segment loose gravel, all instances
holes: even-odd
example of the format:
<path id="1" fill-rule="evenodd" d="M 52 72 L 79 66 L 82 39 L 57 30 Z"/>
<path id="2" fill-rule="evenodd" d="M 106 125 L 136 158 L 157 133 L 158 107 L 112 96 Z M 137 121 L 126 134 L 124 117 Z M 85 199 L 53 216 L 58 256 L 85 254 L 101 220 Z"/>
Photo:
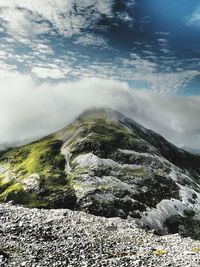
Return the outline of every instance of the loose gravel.
<path id="1" fill-rule="evenodd" d="M 143 229 L 138 228 L 132 219 L 123 220 L 119 218 L 113 218 L 109 219 L 101 217 L 97 217 L 80 212 L 76 212 L 68 210 L 50 210 L 28 209 L 18 206 L 14 206 L 10 204 L 0 205 L 0 266 L 12 266 L 16 267 L 20 266 L 33 267 L 51 266 L 86 267 L 101 267 L 105 266 L 120 267 L 151 267 L 162 267 L 166 266 L 171 267 L 200 267 L 200 241 L 195 241 L 189 238 L 182 238 L 177 234 L 165 236 L 157 236 Z"/>

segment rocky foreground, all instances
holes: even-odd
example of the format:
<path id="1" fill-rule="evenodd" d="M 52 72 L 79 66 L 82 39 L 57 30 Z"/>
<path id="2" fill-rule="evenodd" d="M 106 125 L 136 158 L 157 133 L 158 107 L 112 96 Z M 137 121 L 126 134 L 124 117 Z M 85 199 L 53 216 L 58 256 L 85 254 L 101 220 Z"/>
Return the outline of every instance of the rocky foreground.
<path id="1" fill-rule="evenodd" d="M 189 238 L 181 238 L 178 234 L 165 236 L 158 236 L 137 227 L 133 219 L 124 220 L 119 218 L 113 218 L 109 219 L 102 217 L 98 217 L 81 212 L 76 212 L 68 210 L 56 210 L 28 209 L 18 206 L 13 206 L 9 204 L 0 205 L 0 266 L 24 266 L 28 267 L 51 266 L 71 266 L 82 267 L 87 266 L 91 267 L 110 266 L 126 266 L 130 267 L 149 266 L 195 267 L 200 266 L 200 241 L 195 241 Z"/>

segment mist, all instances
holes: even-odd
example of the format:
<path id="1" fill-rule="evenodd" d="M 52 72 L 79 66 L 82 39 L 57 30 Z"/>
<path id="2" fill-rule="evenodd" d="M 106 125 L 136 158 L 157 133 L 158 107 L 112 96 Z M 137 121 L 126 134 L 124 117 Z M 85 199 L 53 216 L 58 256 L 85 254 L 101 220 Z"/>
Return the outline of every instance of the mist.
<path id="1" fill-rule="evenodd" d="M 200 126 L 199 122 L 200 106 L 200 97 L 196 96 L 181 97 L 161 94 L 130 87 L 127 83 L 111 79 L 89 78 L 85 78 L 74 82 L 60 82 L 56 83 L 50 82 L 40 82 L 29 75 L 24 75 L 16 73 L 11 77 L 5 77 L 0 79 L 1 86 L 0 91 L 0 148 L 4 149 L 5 147 L 22 144 L 56 131 L 70 123 L 77 116 L 87 108 L 109 107 L 124 113 L 144 126 L 153 130 L 161 134 L 167 139 L 178 146 L 185 146 L 195 148 L 200 148 Z"/>

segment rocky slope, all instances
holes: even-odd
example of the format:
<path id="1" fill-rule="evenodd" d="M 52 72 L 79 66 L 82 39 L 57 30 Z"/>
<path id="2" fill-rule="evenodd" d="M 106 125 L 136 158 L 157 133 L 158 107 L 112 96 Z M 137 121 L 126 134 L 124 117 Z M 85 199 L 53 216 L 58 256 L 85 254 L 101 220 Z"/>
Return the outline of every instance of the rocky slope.
<path id="1" fill-rule="evenodd" d="M 190 236 L 194 238 L 200 238 L 200 156 L 194 155 L 179 149 L 154 132 L 146 129 L 132 120 L 115 111 L 108 109 L 86 111 L 82 114 L 71 124 L 60 131 L 33 143 L 1 153 L 0 158 L 0 202 L 7 202 L 11 200 L 26 207 L 53 208 L 69 208 L 84 211 L 96 215 L 111 217 L 134 218 L 140 226 L 148 227 L 161 234 L 174 233 L 178 232 L 184 236 Z"/>
<path id="2" fill-rule="evenodd" d="M 1 234 L 0 243 L 0 266 L 14 267 L 18 266 L 35 267 L 58 266 L 67 267 L 101 267 L 105 266 L 118 267 L 153 267 L 157 266 L 164 267 L 170 266 L 177 267 L 196 267 L 200 266 L 200 241 L 195 241 L 189 238 L 181 238 L 178 234 L 160 237 L 138 228 L 133 219 L 124 220 L 119 218 L 110 218 L 98 217 L 81 212 L 76 212 L 68 210 L 49 210 L 27 209 L 5 204 L 0 206 L 0 230 Z"/>

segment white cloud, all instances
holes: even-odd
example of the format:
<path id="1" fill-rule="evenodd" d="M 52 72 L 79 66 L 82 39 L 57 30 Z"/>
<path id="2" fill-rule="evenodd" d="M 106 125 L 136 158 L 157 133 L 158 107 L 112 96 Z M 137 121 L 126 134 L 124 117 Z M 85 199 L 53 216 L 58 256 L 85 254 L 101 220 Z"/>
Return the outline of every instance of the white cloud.
<path id="1" fill-rule="evenodd" d="M 0 144 L 21 141 L 38 137 L 54 131 L 65 126 L 76 116 L 86 108 L 95 107 L 109 107 L 121 111 L 146 126 L 160 133 L 173 142 L 179 145 L 184 145 L 198 147 L 200 143 L 200 129 L 199 125 L 200 103 L 200 97 L 171 97 L 140 90 L 136 90 L 130 87 L 125 83 L 112 80 L 96 78 L 85 78 L 76 82 L 51 83 L 47 82 L 40 84 L 28 75 L 23 75 L 15 73 L 12 78 L 8 77 L 1 78 L 0 97 Z"/>
<path id="2" fill-rule="evenodd" d="M 66 68 L 64 69 L 63 69 L 58 66 L 54 65 L 51 67 L 52 66 L 42 67 L 33 67 L 32 69 L 32 73 L 38 77 L 38 78 L 43 79 L 49 79 L 47 78 L 56 79 L 61 79 L 65 78 L 68 73 L 70 70 Z"/>
<path id="3" fill-rule="evenodd" d="M 146 82 L 151 90 L 155 92 L 168 93 L 176 93 L 185 86 L 189 82 L 198 75 L 200 75 L 200 71 L 190 70 L 184 70 L 186 71 L 178 72 L 174 72 L 164 73 L 160 72 L 150 73 L 142 77 L 142 73 L 137 72 L 139 73 L 136 75 L 136 79 Z"/>
<path id="4" fill-rule="evenodd" d="M 81 30 L 93 27 L 98 20 L 103 16 L 112 17 L 112 8 L 113 0 L 86 0 L 82 1 L 76 0 L 36 0 L 32 1 L 22 0 L 7 0 L 9 1 L 0 0 L 0 18 L 7 33 L 11 35 L 28 38 L 36 36 L 45 33 L 49 33 L 51 29 L 56 31 L 62 36 L 69 37 L 75 34 L 79 34 Z"/>
<path id="5" fill-rule="evenodd" d="M 107 43 L 105 39 L 102 37 L 92 34 L 87 33 L 85 34 L 84 34 L 78 37 L 74 42 L 76 44 L 80 44 L 84 46 L 89 46 L 87 45 L 94 46 L 99 46 L 103 48 L 103 49 L 107 47 Z"/>
<path id="6" fill-rule="evenodd" d="M 120 17 L 123 21 L 128 23 L 129 19 L 127 11 L 129 7 L 134 5 L 134 0 L 125 0 L 127 8 L 121 13 L 113 14 L 112 5 L 115 0 L 39 0 L 30 1 L 26 0 L 0 0 L 0 19 L 6 31 L 11 35 L 1 39 L 0 48 L 0 59 L 5 61 L 8 60 L 19 69 L 29 72 L 42 79 L 56 79 L 84 77 L 93 77 L 95 76 L 123 80 L 135 83 L 140 83 L 155 92 L 176 93 L 195 77 L 200 74 L 198 70 L 186 70 L 182 69 L 173 72 L 170 68 L 177 59 L 170 63 L 166 61 L 165 72 L 161 71 L 159 63 L 152 63 L 159 59 L 150 51 L 151 47 L 145 47 L 148 57 L 144 59 L 134 53 L 128 58 L 120 58 L 119 54 L 113 54 L 112 59 L 108 51 L 108 57 L 104 57 L 100 55 L 96 63 L 92 56 L 88 55 L 87 59 L 80 58 L 81 54 L 76 45 L 77 50 L 72 51 L 71 47 L 64 46 L 63 38 L 57 38 L 56 43 L 46 36 L 39 38 L 38 34 L 52 32 L 52 29 L 64 36 L 70 36 L 75 35 L 72 40 L 75 40 L 73 44 L 80 44 L 84 46 L 94 46 L 99 49 L 111 48 L 103 37 L 95 35 L 86 31 L 87 29 L 91 29 L 99 19 L 103 16 L 112 18 L 114 16 Z M 161 32 L 157 33 L 160 46 L 160 51 L 165 54 L 169 54 L 166 37 L 169 33 Z M 48 66 L 52 62 L 58 60 L 60 61 L 52 66 Z M 62 48 L 62 55 L 57 53 L 57 49 Z"/>
<path id="7" fill-rule="evenodd" d="M 189 25 L 200 27 L 200 6 L 198 6 L 191 16 L 187 17 L 186 20 L 186 24 Z"/>
<path id="8" fill-rule="evenodd" d="M 54 55 L 54 52 L 51 47 L 50 48 L 47 44 L 40 42 L 33 42 L 31 45 L 31 47 L 33 51 L 33 53 L 36 53 L 34 54 L 38 53 L 38 55 L 44 54 L 49 55 Z"/>
<path id="9" fill-rule="evenodd" d="M 48 23 L 40 21 L 40 16 L 39 18 L 38 14 L 34 14 L 28 10 L 12 8 L 8 9 L 9 8 L 2 8 L 0 14 L 0 18 L 3 26 L 11 36 L 23 38 L 31 38 L 36 36 L 42 34 L 49 32 L 50 29 Z"/>
<path id="10" fill-rule="evenodd" d="M 81 71 L 81 74 L 88 77 L 91 76 L 108 77 L 125 81 L 140 83 L 151 91 L 165 93 L 176 93 L 186 85 L 194 78 L 200 74 L 199 70 L 184 70 L 173 72 L 171 70 L 163 72 L 159 71 L 159 66 L 147 59 L 143 59 L 139 56 L 133 53 L 130 58 L 120 58 L 116 60 L 118 61 L 113 60 L 113 62 L 105 62 L 93 64 L 89 67 Z"/>
<path id="11" fill-rule="evenodd" d="M 74 35 L 79 35 L 84 30 L 96 28 L 101 19 L 111 19 L 115 18 L 114 22 L 115 24 L 120 21 L 127 24 L 128 26 L 132 26 L 133 18 L 128 12 L 133 9 L 135 2 L 134 0 L 125 0 L 123 10 L 115 12 L 113 8 L 116 3 L 116 0 L 86 0 L 82 1 L 78 0 L 36 0 L 32 1 L 26 0 L 0 0 L 0 14 L 1 30 L 21 41 L 29 40 L 37 37 L 38 35 L 51 33 L 52 34 L 56 32 L 65 37 L 70 37 Z"/>
<path id="12" fill-rule="evenodd" d="M 182 64 L 185 66 L 189 64 L 184 64 L 179 61 L 180 67 L 173 71 L 165 66 L 165 71 L 161 71 L 157 59 L 154 55 L 149 55 L 145 58 L 133 53 L 131 53 L 129 57 L 120 57 L 113 48 L 112 52 L 114 57 L 110 57 L 112 48 L 108 47 L 105 40 L 91 34 L 85 34 L 77 37 L 75 43 L 79 43 L 87 46 L 89 45 L 96 46 L 100 49 L 104 49 L 108 54 L 107 58 L 99 58 L 95 61 L 86 53 L 81 55 L 79 51 L 65 50 L 64 46 L 63 48 L 64 54 L 59 54 L 54 50 L 54 46 L 48 39 L 30 41 L 25 44 L 21 44 L 20 42 L 16 42 L 11 38 L 2 38 L 2 43 L 0 43 L 0 59 L 7 66 L 7 59 L 13 67 L 17 68 L 21 64 L 22 68 L 41 79 L 56 79 L 84 77 L 100 77 L 116 79 L 133 83 L 138 84 L 155 92 L 170 93 L 175 93 L 182 89 L 193 79 L 200 74 L 199 70 L 191 69 L 189 70 L 181 68 Z M 167 66 L 175 66 L 177 62 L 176 58 L 169 57 L 167 60 Z M 27 49 L 26 44 L 29 46 L 29 50 L 25 54 L 22 50 Z M 162 37 L 161 42 L 165 42 Z"/>
<path id="13" fill-rule="evenodd" d="M 7 78 L 9 79 L 13 77 L 15 75 L 16 71 L 16 67 L 15 65 L 11 65 L 6 63 L 5 62 L 0 60 L 0 78 L 1 82 L 3 81 L 1 79 Z M 2 83 L 0 84 L 2 85 Z"/>

